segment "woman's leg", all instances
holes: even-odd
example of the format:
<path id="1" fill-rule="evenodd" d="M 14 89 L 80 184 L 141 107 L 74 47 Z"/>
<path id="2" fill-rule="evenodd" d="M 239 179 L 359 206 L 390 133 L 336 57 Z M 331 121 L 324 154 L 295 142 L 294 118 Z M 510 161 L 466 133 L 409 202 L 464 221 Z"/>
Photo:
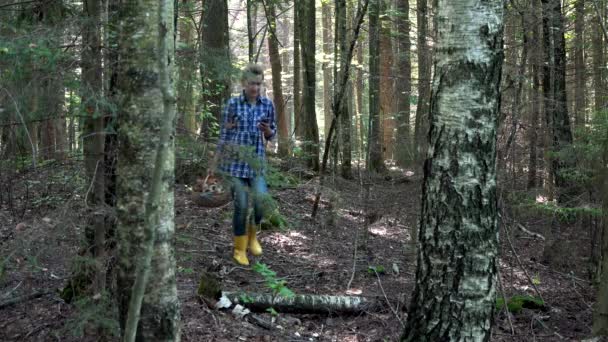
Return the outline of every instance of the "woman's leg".
<path id="1" fill-rule="evenodd" d="M 266 210 L 269 206 L 270 202 L 270 198 L 267 190 L 267 186 L 264 177 L 259 176 L 251 180 L 251 187 L 253 195 L 254 209 L 254 224 L 249 224 L 248 227 L 247 232 L 249 240 L 249 247 L 252 254 L 257 256 L 262 254 L 262 248 L 257 238 L 257 234 L 262 219 Z"/>
<path id="2" fill-rule="evenodd" d="M 232 189 L 234 201 L 233 227 L 234 237 L 234 246 L 233 257 L 236 262 L 241 265 L 249 265 L 249 261 L 246 252 L 249 241 L 249 237 L 246 231 L 246 223 L 248 207 L 248 193 L 246 187 L 246 180 L 244 179 L 233 177 L 232 179 Z"/>
<path id="3" fill-rule="evenodd" d="M 268 192 L 267 185 L 264 176 L 256 176 L 252 181 L 251 188 L 252 188 L 254 207 L 254 224 L 259 225 L 264 216 L 271 206 L 271 198 Z"/>
<path id="4" fill-rule="evenodd" d="M 246 222 L 248 210 L 248 201 L 247 180 L 240 178 L 234 177 L 231 179 L 232 185 L 232 190 L 234 203 L 233 224 L 233 232 L 235 236 L 240 236 L 246 233 Z"/>

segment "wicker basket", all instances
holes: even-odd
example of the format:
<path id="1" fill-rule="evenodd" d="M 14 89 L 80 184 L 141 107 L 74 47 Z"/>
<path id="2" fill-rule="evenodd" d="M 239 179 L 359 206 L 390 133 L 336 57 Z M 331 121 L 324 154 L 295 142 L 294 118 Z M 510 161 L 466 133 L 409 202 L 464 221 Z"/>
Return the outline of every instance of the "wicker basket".
<path id="1" fill-rule="evenodd" d="M 228 187 L 219 178 L 207 176 L 204 180 L 199 179 L 196 186 L 194 187 L 195 191 L 190 195 L 193 202 L 200 206 L 210 208 L 214 208 L 222 206 L 228 203 L 232 200 L 232 194 Z"/>

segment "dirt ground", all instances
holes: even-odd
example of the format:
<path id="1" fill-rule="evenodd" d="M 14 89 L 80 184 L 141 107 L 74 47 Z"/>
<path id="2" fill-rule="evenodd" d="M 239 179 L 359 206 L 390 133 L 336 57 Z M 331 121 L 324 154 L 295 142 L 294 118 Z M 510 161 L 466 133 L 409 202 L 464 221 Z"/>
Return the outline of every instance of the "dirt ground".
<path id="1" fill-rule="evenodd" d="M 237 267 L 231 260 L 231 205 L 216 209 L 199 208 L 189 200 L 187 188 L 179 183 L 175 190 L 177 279 L 182 313 L 182 341 L 396 341 L 407 318 L 406 307 L 415 283 L 415 259 L 411 252 L 410 233 L 418 221 L 422 177 L 419 173 L 408 177 L 396 171 L 390 177 L 372 178 L 368 202 L 363 185 L 370 179 L 346 181 L 338 178 L 328 180 L 331 190 L 325 192 L 317 219 L 310 218 L 316 180 L 303 180 L 298 186 L 270 190 L 290 224 L 287 230 L 264 231 L 260 234 L 264 255 L 250 260 L 264 263 L 296 293 L 370 296 L 383 300 L 385 310 L 348 316 L 332 314 L 292 314 L 280 313 L 270 329 L 235 316 L 229 311 L 215 310 L 199 298 L 196 292 L 201 271 L 206 270 L 220 278 L 224 290 L 236 291 L 269 292 L 262 276 L 249 268 Z M 67 304 L 56 294 L 70 277 L 70 261 L 77 255 L 82 237 L 85 209 L 84 194 L 74 190 L 83 177 L 77 163 L 42 167 L 36 171 L 0 175 L 2 184 L 0 205 L 0 305 L 10 299 L 35 294 L 41 295 L 0 308 L 0 341 L 98 341 L 89 321 L 112 327 L 111 315 L 99 299 L 94 305 Z M 520 294 L 536 295 L 536 286 L 546 304 L 544 309 L 524 309 L 508 319 L 504 309 L 496 313 L 492 341 L 577 341 L 590 336 L 593 304 L 595 295 L 589 276 L 588 251 L 593 240 L 591 230 L 575 226 L 561 228 L 562 238 L 570 243 L 566 265 L 557 269 L 541 264 L 544 241 L 511 228 L 510 243 L 503 225 L 501 232 L 500 276 L 505 296 Z M 547 218 L 528 216 L 514 218 L 528 229 L 542 233 L 547 229 Z M 261 313 L 257 317 L 270 321 L 270 313 Z M 366 226 L 368 231 L 366 244 L 363 232 Z M 376 275 L 371 269 L 385 270 Z"/>

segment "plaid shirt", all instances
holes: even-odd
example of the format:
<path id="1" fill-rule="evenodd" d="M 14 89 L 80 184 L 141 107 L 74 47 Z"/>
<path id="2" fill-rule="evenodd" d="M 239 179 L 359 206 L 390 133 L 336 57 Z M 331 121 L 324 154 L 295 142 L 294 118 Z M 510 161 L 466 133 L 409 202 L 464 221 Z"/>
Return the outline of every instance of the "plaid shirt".
<path id="1" fill-rule="evenodd" d="M 257 126 L 262 120 L 269 123 L 272 134 L 267 140 L 271 140 L 276 135 L 275 114 L 273 102 L 267 97 L 258 96 L 255 105 L 249 104 L 243 92 L 241 95 L 230 98 L 223 109 L 221 126 L 217 152 L 221 154 L 220 170 L 233 177 L 246 178 L 252 178 L 256 176 L 256 171 L 264 172 L 265 154 L 265 148 L 263 132 Z"/>

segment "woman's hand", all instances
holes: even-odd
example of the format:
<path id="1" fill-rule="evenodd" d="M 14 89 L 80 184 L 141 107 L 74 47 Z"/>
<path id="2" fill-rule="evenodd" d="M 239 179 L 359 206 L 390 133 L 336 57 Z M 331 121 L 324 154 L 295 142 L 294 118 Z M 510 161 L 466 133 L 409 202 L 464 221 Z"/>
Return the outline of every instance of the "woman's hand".
<path id="1" fill-rule="evenodd" d="M 262 121 L 258 124 L 258 128 L 264 133 L 265 138 L 267 138 L 267 139 L 272 136 L 272 131 L 268 122 Z"/>

